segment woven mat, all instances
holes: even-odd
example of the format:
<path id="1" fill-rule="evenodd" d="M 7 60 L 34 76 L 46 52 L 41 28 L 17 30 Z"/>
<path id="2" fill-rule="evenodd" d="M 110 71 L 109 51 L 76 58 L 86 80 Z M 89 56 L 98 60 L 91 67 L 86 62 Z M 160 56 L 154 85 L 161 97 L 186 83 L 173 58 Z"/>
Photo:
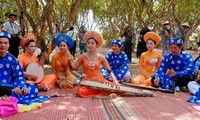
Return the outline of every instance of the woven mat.
<path id="1" fill-rule="evenodd" d="M 127 103 L 126 105 L 126 103 L 122 97 L 118 97 L 120 98 L 112 99 L 106 99 L 108 100 L 102 99 L 102 103 L 106 112 L 106 113 L 108 116 L 110 120 L 112 119 L 113 120 L 131 120 L 138 119 L 137 116 L 128 105 Z"/>
<path id="2" fill-rule="evenodd" d="M 100 99 L 84 98 L 80 98 L 76 96 L 76 89 L 70 89 L 66 90 L 58 89 L 53 89 L 46 92 L 41 92 L 40 95 L 56 95 L 60 97 L 54 97 L 49 100 L 44 102 L 42 108 L 25 113 L 18 113 L 15 115 L 8 117 L 2 119 L 5 120 L 69 120 L 126 120 L 151 119 L 155 120 L 175 119 L 175 120 L 194 119 L 200 119 L 200 112 L 194 109 L 194 104 L 185 101 L 191 96 L 189 93 L 181 93 L 180 96 L 174 96 L 173 94 L 157 92 L 154 93 L 154 97 L 119 97 L 115 99 Z"/>
<path id="3" fill-rule="evenodd" d="M 181 92 L 179 96 L 176 96 L 170 93 L 154 92 L 154 97 L 144 98 L 146 97 L 125 97 L 124 100 L 125 102 L 137 116 L 137 118 L 143 119 L 164 120 L 174 119 L 177 120 L 200 119 L 200 112 L 199 112 L 193 108 L 194 104 L 188 103 L 187 100 L 191 95 L 190 93 L 183 93 Z"/>

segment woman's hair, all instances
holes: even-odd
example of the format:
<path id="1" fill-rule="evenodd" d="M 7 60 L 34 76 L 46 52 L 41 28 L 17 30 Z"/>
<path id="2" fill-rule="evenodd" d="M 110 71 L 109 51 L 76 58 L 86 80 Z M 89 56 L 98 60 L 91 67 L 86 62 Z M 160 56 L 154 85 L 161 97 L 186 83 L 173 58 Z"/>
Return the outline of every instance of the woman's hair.
<path id="1" fill-rule="evenodd" d="M 33 40 L 28 40 L 30 41 L 26 42 L 24 46 L 27 47 L 28 47 L 31 42 L 36 42 Z"/>
<path id="2" fill-rule="evenodd" d="M 182 45 L 183 44 L 174 44 L 176 45 L 180 48 Z M 171 45 L 170 43 L 169 46 Z"/>
<path id="3" fill-rule="evenodd" d="M 156 46 L 156 42 L 154 40 L 150 39 L 146 40 L 148 41 L 149 40 L 153 41 Z"/>
<path id="4" fill-rule="evenodd" d="M 66 43 L 68 48 L 69 48 L 69 44 L 64 40 L 61 40 L 59 46 L 60 47 L 61 42 L 62 42 Z"/>
<path id="5" fill-rule="evenodd" d="M 97 46 L 98 45 L 98 41 L 93 37 L 89 37 L 91 38 L 87 38 L 89 39 L 87 40 L 92 39 L 96 42 Z"/>

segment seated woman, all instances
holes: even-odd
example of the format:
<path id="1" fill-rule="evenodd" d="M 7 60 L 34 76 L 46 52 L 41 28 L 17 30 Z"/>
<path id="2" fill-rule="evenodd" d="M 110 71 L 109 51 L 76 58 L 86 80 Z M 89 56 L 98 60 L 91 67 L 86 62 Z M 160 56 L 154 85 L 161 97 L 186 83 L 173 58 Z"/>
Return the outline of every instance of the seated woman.
<path id="1" fill-rule="evenodd" d="M 30 75 L 32 74 L 28 73 L 25 71 L 28 65 L 33 62 L 39 63 L 42 67 L 43 66 L 45 61 L 47 58 L 47 54 L 45 53 L 39 62 L 37 57 L 35 53 L 36 51 L 36 42 L 37 40 L 35 35 L 31 33 L 29 33 L 24 36 L 23 37 L 21 41 L 20 45 L 24 50 L 25 48 L 25 53 L 22 54 L 18 56 L 18 60 L 24 72 L 24 77 L 27 78 L 27 82 L 29 83 L 33 83 L 35 82 L 29 80 L 37 80 L 38 78 L 38 76 Z M 50 74 L 48 75 L 44 75 L 44 76 L 41 81 L 37 84 L 40 90 L 46 90 L 55 86 L 56 76 L 54 74 Z"/>
<path id="2" fill-rule="evenodd" d="M 70 54 L 69 49 L 73 47 L 74 43 L 73 39 L 69 36 L 65 34 L 59 34 L 56 38 L 55 40 L 56 44 L 60 49 L 59 53 L 55 54 L 52 58 L 52 70 L 53 72 L 56 76 L 56 80 L 59 87 L 62 88 L 66 89 L 67 88 L 73 88 L 73 82 L 76 78 L 75 77 L 71 72 L 71 71 L 74 66 L 74 60 L 72 55 Z"/>
<path id="3" fill-rule="evenodd" d="M 154 49 L 160 42 L 160 38 L 156 33 L 152 32 L 149 32 L 144 35 L 144 40 L 145 40 L 148 51 L 141 54 L 139 62 L 139 67 L 141 74 L 137 76 L 132 78 L 131 83 L 134 84 L 142 84 L 148 86 L 153 86 L 151 82 L 151 79 L 157 71 L 162 59 L 162 55 Z"/>
<path id="4" fill-rule="evenodd" d="M 8 96 L 12 96 L 17 98 L 18 99 L 18 103 L 22 104 L 26 104 L 28 105 L 34 103 L 42 102 L 48 99 L 50 98 L 47 96 L 39 96 L 38 93 L 38 87 L 34 84 L 27 84 L 25 79 L 24 78 L 24 74 L 22 69 L 19 63 L 15 57 L 9 53 L 8 52 L 8 48 L 10 47 L 9 42 L 10 39 L 11 41 L 11 35 L 5 32 L 0 32 L 0 74 L 1 77 L 0 82 L 0 88 L 4 87 L 2 88 L 6 91 L 2 91 L 1 89 L 1 93 Z M 5 93 L 2 93 L 3 92 Z"/>
<path id="5" fill-rule="evenodd" d="M 107 54 L 105 57 L 107 60 L 110 66 L 112 71 L 116 77 L 116 79 L 120 82 L 128 82 L 126 83 L 130 82 L 131 77 L 131 73 L 129 72 L 128 67 L 129 61 L 127 55 L 123 52 L 121 50 L 123 46 L 122 42 L 119 40 L 114 40 L 110 43 L 112 44 L 112 49 L 113 51 Z M 107 71 L 102 67 L 101 66 L 101 71 L 104 77 L 109 80 L 110 78 L 110 77 Z"/>
<path id="6" fill-rule="evenodd" d="M 73 70 L 72 73 L 77 76 L 84 79 L 92 81 L 96 81 L 107 84 L 111 84 L 111 85 L 115 86 L 119 83 L 118 82 L 111 70 L 111 69 L 108 62 L 107 61 L 104 56 L 98 53 L 97 53 L 96 49 L 100 47 L 103 43 L 103 39 L 101 35 L 95 31 L 87 31 L 84 36 L 84 40 L 87 45 L 88 49 L 88 51 L 79 56 L 77 60 Z M 79 87 L 78 90 L 78 95 L 81 97 L 107 97 L 112 94 L 109 92 L 102 90 L 95 89 L 87 87 Z M 101 65 L 107 70 L 110 75 L 112 79 L 115 83 L 110 82 L 104 78 L 102 74 L 101 75 L 100 67 Z M 83 74 L 81 76 L 81 74 L 77 72 L 78 68 L 82 65 L 83 70 Z"/>

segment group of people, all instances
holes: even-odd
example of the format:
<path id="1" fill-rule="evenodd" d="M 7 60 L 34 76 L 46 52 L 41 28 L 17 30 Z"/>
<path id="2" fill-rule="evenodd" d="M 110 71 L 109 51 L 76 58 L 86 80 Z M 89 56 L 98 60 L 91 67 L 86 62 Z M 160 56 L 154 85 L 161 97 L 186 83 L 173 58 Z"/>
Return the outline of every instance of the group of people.
<path id="1" fill-rule="evenodd" d="M 9 101 L 10 97 L 15 97 L 18 101 L 18 103 L 29 105 L 33 103 L 42 102 L 50 98 L 49 96 L 39 96 L 38 93 L 41 90 L 45 91 L 49 89 L 53 88 L 57 85 L 60 89 L 74 88 L 74 81 L 77 79 L 81 79 L 98 82 L 117 87 L 124 82 L 132 84 L 140 84 L 175 91 L 187 91 L 187 88 L 194 96 L 188 101 L 199 104 L 200 94 L 200 83 L 199 85 L 200 77 L 198 71 L 200 67 L 200 58 L 195 64 L 192 56 L 182 50 L 183 39 L 172 38 L 168 41 L 170 52 L 163 56 L 153 48 L 160 44 L 161 39 L 157 33 L 146 30 L 143 30 L 142 43 L 140 44 L 145 44 L 147 51 L 141 53 L 139 63 L 139 69 L 141 74 L 133 77 L 131 72 L 129 71 L 130 53 L 130 46 L 132 43 L 132 36 L 134 35 L 129 26 L 126 26 L 124 33 L 126 37 L 124 45 L 121 40 L 112 40 L 112 52 L 110 52 L 104 56 L 96 51 L 103 45 L 104 40 L 101 34 L 95 31 L 89 31 L 82 33 L 82 37 L 79 44 L 82 51 L 82 53 L 77 59 L 75 63 L 74 58 L 74 48 L 76 43 L 73 37 L 73 28 L 69 29 L 72 31 L 67 34 L 58 33 L 55 37 L 55 43 L 59 51 L 52 56 L 51 65 L 52 74 L 45 75 L 39 83 L 33 82 L 39 77 L 37 76 L 26 73 L 26 68 L 30 63 L 35 62 L 43 67 L 44 63 L 48 56 L 45 52 L 39 61 L 35 54 L 37 38 L 33 33 L 29 33 L 22 37 L 20 45 L 26 52 L 17 57 L 8 52 L 11 42 L 16 40 L 15 36 L 6 32 L 0 32 L 0 71 L 4 71 L 0 73 L 1 78 L 0 83 L 0 90 L 2 91 L 0 95 L 0 101 Z M 78 96 L 83 97 L 109 97 L 113 98 L 122 95 L 104 90 L 91 88 L 89 87 L 83 86 L 78 88 L 77 91 Z M 81 74 L 78 70 L 81 66 L 83 70 Z M 125 46 L 125 52 L 121 51 L 123 46 Z M 83 50 L 87 47 L 86 51 Z M 84 26 L 80 27 L 84 29 Z"/>
<path id="2" fill-rule="evenodd" d="M 79 32 L 75 31 L 73 26 L 70 27 L 68 33 L 67 31 L 67 35 L 71 37 L 73 39 L 74 43 L 73 47 L 69 49 L 70 52 L 75 59 L 75 53 L 77 52 L 76 49 L 78 43 L 79 41 L 79 48 L 80 54 L 85 53 L 83 52 L 87 52 L 87 46 L 85 42 L 84 41 L 84 35 L 87 31 L 85 26 L 83 25 L 81 25 L 79 29 Z M 49 56 L 50 62 L 52 58 L 52 57 L 54 54 L 59 52 L 59 50 L 58 45 L 57 47 L 55 43 L 55 39 L 60 33 L 61 35 L 61 29 L 59 24 L 54 25 L 56 26 L 55 31 L 54 29 L 53 34 L 52 38 L 53 38 L 49 47 L 50 58 Z"/>
<path id="3" fill-rule="evenodd" d="M 148 23 L 145 22 L 142 29 L 138 29 L 136 30 L 136 34 L 132 31 L 129 25 L 125 25 L 124 30 L 121 36 L 122 36 L 122 40 L 124 44 L 124 51 L 128 56 L 130 62 L 131 62 L 132 54 L 132 46 L 134 47 L 135 44 L 137 44 L 136 54 L 136 58 L 138 58 L 139 59 L 142 53 L 147 51 L 148 50 L 146 46 L 146 44 L 144 40 L 144 36 L 146 33 L 151 31 L 149 27 Z M 176 29 L 174 33 L 173 34 L 170 26 L 170 22 L 169 21 L 165 21 L 163 24 L 162 29 L 159 33 L 159 34 L 161 37 L 161 41 L 162 57 L 170 52 L 169 46 L 167 45 L 169 40 L 173 38 L 182 39 L 183 41 L 183 36 L 180 30 L 181 29 Z M 190 27 L 190 25 L 186 22 L 181 25 L 183 28 L 185 35 L 189 31 Z"/>
<path id="4" fill-rule="evenodd" d="M 129 62 L 133 62 L 131 61 L 132 59 L 132 53 L 133 47 L 134 47 L 136 43 L 137 45 L 136 58 L 138 58 L 139 59 L 142 53 L 147 51 L 148 50 L 146 46 L 146 44 L 144 40 L 144 36 L 147 32 L 152 31 L 149 28 L 148 23 L 144 23 L 142 31 L 141 29 L 137 29 L 136 34 L 132 31 L 130 26 L 127 23 L 124 27 L 124 30 L 121 35 L 123 44 L 124 46 L 123 45 L 123 50 L 126 54 L 128 56 Z"/>
<path id="5" fill-rule="evenodd" d="M 0 74 L 1 78 L 0 82 L 1 96 L 1 100 L 5 101 L 6 100 L 7 102 L 12 101 L 13 97 L 17 98 L 17 103 L 22 104 L 29 105 L 33 103 L 37 103 L 42 102 L 50 98 L 49 96 L 39 96 L 38 93 L 38 85 L 34 84 L 29 84 L 25 79 L 25 74 L 22 69 L 22 67 L 16 57 L 9 53 L 8 52 L 9 46 L 10 48 L 10 43 L 12 40 L 12 39 L 11 35 L 6 32 L 0 32 Z M 9 113 L 4 111 L 5 110 L 17 110 L 15 109 L 5 108 L 4 106 L 0 106 L 1 112 L 1 116 L 7 115 Z M 28 47 L 35 47 L 34 44 L 32 44 L 26 43 L 29 44 Z"/>

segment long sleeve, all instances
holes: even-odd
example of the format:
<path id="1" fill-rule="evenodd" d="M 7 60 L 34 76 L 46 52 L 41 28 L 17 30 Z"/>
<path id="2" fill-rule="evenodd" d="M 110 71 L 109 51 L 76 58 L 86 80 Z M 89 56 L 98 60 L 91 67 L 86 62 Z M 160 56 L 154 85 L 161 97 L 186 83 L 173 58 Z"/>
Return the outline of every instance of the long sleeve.
<path id="1" fill-rule="evenodd" d="M 200 60 L 199 58 L 195 64 L 194 72 L 198 71 L 200 68 Z"/>
<path id="2" fill-rule="evenodd" d="M 23 71 L 18 61 L 14 61 L 13 63 L 11 77 L 13 81 L 15 87 L 17 87 L 22 88 L 26 86 L 26 81 L 25 80 Z"/>
<path id="3" fill-rule="evenodd" d="M 161 78 L 162 76 L 163 80 L 165 78 L 167 69 L 173 69 L 176 73 L 176 77 L 177 79 L 185 75 L 191 75 L 193 71 L 194 67 L 194 64 L 193 59 L 191 55 L 184 52 L 180 52 L 182 53 L 178 56 L 173 56 L 172 53 L 169 54 L 165 56 L 161 63 L 160 67 L 159 67 L 158 71 L 155 76 L 157 79 L 157 77 Z"/>
<path id="4" fill-rule="evenodd" d="M 192 74 L 194 67 L 194 62 L 192 61 L 194 61 L 192 56 L 188 54 L 184 57 L 184 59 L 185 65 L 183 70 L 181 71 L 176 71 L 176 74 L 178 75 L 176 75 L 178 78 L 184 76 L 184 75 L 188 75 Z"/>
<path id="5" fill-rule="evenodd" d="M 125 75 L 128 70 L 128 65 L 129 63 L 127 55 L 123 52 L 121 52 L 117 55 L 116 56 L 113 52 L 109 52 L 111 53 L 108 53 L 105 57 L 107 60 L 113 72 L 116 77 L 117 80 L 122 80 L 123 76 Z M 106 79 L 109 79 L 110 76 L 109 75 L 105 69 L 101 68 L 101 71 L 103 75 Z"/>
<path id="6" fill-rule="evenodd" d="M 163 55 L 159 54 L 158 59 L 158 63 L 156 65 L 156 72 L 157 72 L 162 60 L 162 56 Z"/>
<path id="7" fill-rule="evenodd" d="M 162 60 L 159 68 L 158 69 L 157 73 L 155 74 L 155 78 L 159 78 L 165 76 L 168 66 L 168 61 L 167 63 L 168 59 L 168 56 L 165 56 Z M 161 82 L 162 82 L 162 81 L 161 80 Z"/>
<path id="8" fill-rule="evenodd" d="M 139 65 L 138 66 L 141 73 L 142 74 L 145 76 L 147 76 L 149 74 L 145 69 L 143 66 L 144 66 L 145 61 L 144 56 L 145 58 L 145 54 L 142 53 L 140 58 Z"/>
<path id="9" fill-rule="evenodd" d="M 119 69 L 116 73 L 115 71 L 115 75 L 118 80 L 121 80 L 128 70 L 128 65 L 129 63 L 128 58 L 126 54 L 122 54 L 123 57 L 121 57 L 125 59 L 121 61 L 122 62 L 120 67 L 119 65 Z"/>

